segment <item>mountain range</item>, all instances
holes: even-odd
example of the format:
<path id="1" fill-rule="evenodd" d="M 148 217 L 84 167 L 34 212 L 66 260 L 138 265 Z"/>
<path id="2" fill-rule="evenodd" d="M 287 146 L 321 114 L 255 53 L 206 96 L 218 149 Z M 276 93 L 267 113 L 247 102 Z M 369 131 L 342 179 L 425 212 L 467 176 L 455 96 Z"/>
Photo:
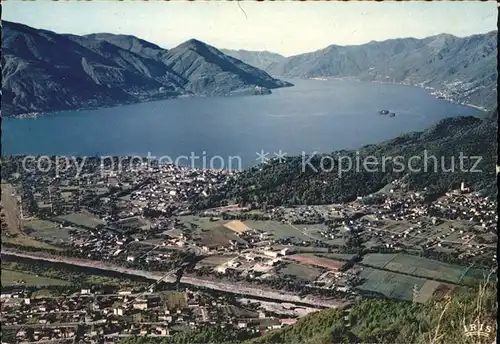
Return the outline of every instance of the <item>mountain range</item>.
<path id="1" fill-rule="evenodd" d="M 168 50 L 133 36 L 108 34 L 93 34 L 82 36 L 55 33 L 12 22 L 2 21 L 2 109 L 4 117 L 26 113 L 106 106 L 188 95 L 205 96 L 243 94 L 270 94 L 270 89 L 293 85 L 271 77 L 265 72 L 224 54 L 216 48 L 194 39 L 189 40 L 172 49 Z"/>
<path id="2" fill-rule="evenodd" d="M 266 52 L 231 50 L 224 50 L 225 53 L 263 70 L 274 76 L 288 78 L 349 78 L 365 81 L 398 83 L 430 88 L 438 95 L 453 101 L 491 109 L 495 106 L 497 99 L 497 51 L 498 39 L 497 30 L 484 34 L 479 34 L 462 38 L 447 34 L 436 35 L 422 39 L 410 38 L 391 39 L 379 42 L 373 41 L 365 44 L 346 46 L 332 45 L 320 50 L 288 57 Z"/>
<path id="3" fill-rule="evenodd" d="M 377 192 L 395 180 L 404 181 L 410 190 L 424 191 L 430 197 L 458 188 L 462 181 L 473 190 L 489 195 L 496 195 L 497 191 L 496 184 L 498 109 L 496 108 L 481 118 L 469 116 L 446 118 L 424 131 L 408 133 L 378 144 L 367 145 L 357 150 L 346 150 L 311 156 L 310 158 L 298 157 L 289 157 L 282 161 L 276 159 L 243 171 L 232 182 L 225 185 L 225 189 L 198 201 L 194 207 L 199 210 L 234 203 L 259 207 L 286 206 L 343 203 Z M 340 173 L 341 169 L 346 167 L 347 158 L 350 162 L 368 160 L 377 162 L 377 169 L 347 168 L 346 172 Z M 406 167 L 400 170 L 393 157 L 403 160 Z M 416 157 L 419 162 L 409 169 L 409 161 Z M 467 157 L 463 163 L 459 161 L 461 155 Z M 386 158 L 390 160 L 387 164 L 382 163 Z"/>
<path id="4" fill-rule="evenodd" d="M 496 103 L 497 93 L 496 88 L 497 74 L 496 65 L 497 31 L 462 38 L 444 34 L 421 39 L 403 38 L 350 46 L 332 45 L 318 51 L 287 57 L 270 52 L 218 49 L 193 38 L 169 50 L 133 36 L 102 33 L 81 36 L 56 33 L 6 21 L 2 21 L 2 114 L 6 116 L 30 113 L 117 105 L 183 96 L 202 96 L 250 94 L 269 94 L 271 89 L 294 85 L 276 78 L 348 78 L 365 81 L 400 83 L 430 88 L 438 96 L 457 102 L 492 110 Z"/>
<path id="5" fill-rule="evenodd" d="M 286 63 L 287 58 L 279 54 L 267 51 L 257 51 L 241 50 L 221 49 L 221 51 L 227 55 L 231 56 L 240 60 L 248 64 L 263 70 L 269 69 L 272 70 L 275 65 L 279 63 Z"/>

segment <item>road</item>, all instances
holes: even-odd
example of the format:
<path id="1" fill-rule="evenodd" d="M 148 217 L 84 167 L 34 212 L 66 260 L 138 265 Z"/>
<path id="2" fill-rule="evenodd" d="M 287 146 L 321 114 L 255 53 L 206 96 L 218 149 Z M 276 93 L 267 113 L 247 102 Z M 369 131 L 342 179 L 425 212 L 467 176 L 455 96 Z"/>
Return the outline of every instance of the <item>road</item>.
<path id="1" fill-rule="evenodd" d="M 293 294 L 272 290 L 264 290 L 250 286 L 246 283 L 240 282 L 227 282 L 216 280 L 210 280 L 192 277 L 183 276 L 179 283 L 191 285 L 228 293 L 251 296 L 261 298 L 270 299 L 276 301 L 295 303 L 313 306 L 317 308 L 329 308 L 342 306 L 343 302 L 340 300 L 326 299 L 324 298 L 320 299 L 310 296 L 302 297 Z M 121 273 L 145 278 L 153 281 L 157 281 L 165 277 L 165 273 L 152 272 L 127 268 L 98 261 L 53 256 L 45 254 L 40 254 L 25 252 L 22 253 L 8 250 L 3 250 L 0 254 L 11 256 L 54 263 L 62 263 L 71 265 Z M 173 283 L 177 280 L 174 275 L 170 275 L 163 281 Z"/>
<path id="2" fill-rule="evenodd" d="M 11 234 L 21 234 L 21 219 L 19 206 L 17 197 L 16 197 L 14 188 L 9 184 L 1 183 L 1 201 L 4 208 L 2 212 L 5 214 L 5 221 L 7 225 L 7 231 Z"/>

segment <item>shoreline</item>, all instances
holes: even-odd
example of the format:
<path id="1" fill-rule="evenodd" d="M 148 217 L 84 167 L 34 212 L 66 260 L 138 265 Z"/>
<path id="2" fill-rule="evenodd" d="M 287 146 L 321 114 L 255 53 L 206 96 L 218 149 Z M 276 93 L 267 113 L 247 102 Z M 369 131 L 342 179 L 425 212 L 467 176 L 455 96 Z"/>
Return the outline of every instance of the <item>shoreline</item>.
<path id="1" fill-rule="evenodd" d="M 424 83 L 417 84 L 413 84 L 402 82 L 383 81 L 375 80 L 370 81 L 366 80 L 362 80 L 354 77 L 312 77 L 308 78 L 299 78 L 302 79 L 308 80 L 327 81 L 331 80 L 344 81 L 348 81 L 365 82 L 378 84 L 382 84 L 397 85 L 406 86 L 418 88 L 428 91 L 428 94 L 437 98 L 438 99 L 444 100 L 456 105 L 459 105 L 471 108 L 485 112 L 487 112 L 491 110 L 478 105 L 458 101 L 446 95 L 442 89 L 437 89 L 433 87 L 425 86 L 424 87 Z M 439 98 L 436 96 L 441 96 L 444 98 Z"/>
<path id="2" fill-rule="evenodd" d="M 291 85 L 287 85 L 270 89 L 259 86 L 257 86 L 253 89 L 246 88 L 234 90 L 227 94 L 215 95 L 209 95 L 199 94 L 199 95 L 187 93 L 181 94 L 174 96 L 169 96 L 157 98 L 142 99 L 135 102 L 128 102 L 98 105 L 99 106 L 86 106 L 54 110 L 43 110 L 4 116 L 2 119 L 36 119 L 45 116 L 56 115 L 62 112 L 73 111 L 79 112 L 80 111 L 88 111 L 132 105 L 159 101 L 181 99 L 199 98 L 220 97 L 233 97 L 256 96 L 265 96 L 271 94 L 273 89 L 288 88 L 295 86 L 292 83 Z"/>
<path id="3" fill-rule="evenodd" d="M 109 108 L 159 101 L 178 99 L 200 98 L 215 97 L 230 97 L 253 96 L 263 96 L 271 94 L 273 90 L 269 89 L 270 93 L 256 94 L 238 94 L 238 90 L 234 91 L 235 92 L 227 95 L 203 95 L 183 94 L 176 96 L 170 96 L 158 99 L 148 99 L 135 102 L 130 102 L 111 104 L 96 106 L 85 106 L 81 107 L 56 110 L 42 111 L 35 111 L 27 113 L 23 113 L 14 115 L 2 116 L 2 119 L 36 119 L 40 117 L 47 116 L 56 115 L 62 112 L 71 111 L 90 111 Z M 442 99 L 456 105 L 460 105 L 485 112 L 492 110 L 481 106 L 457 101 L 443 94 L 444 91 L 420 84 L 412 84 L 400 82 L 382 81 L 375 80 L 371 81 L 362 80 L 352 77 L 310 77 L 308 78 L 293 78 L 296 79 L 306 80 L 327 81 L 333 80 L 342 81 L 348 81 L 365 82 L 383 84 L 399 85 L 419 88 L 428 91 L 429 95 L 434 96 L 442 96 Z M 292 82 L 292 86 L 285 86 L 277 88 L 291 88 L 294 86 Z"/>

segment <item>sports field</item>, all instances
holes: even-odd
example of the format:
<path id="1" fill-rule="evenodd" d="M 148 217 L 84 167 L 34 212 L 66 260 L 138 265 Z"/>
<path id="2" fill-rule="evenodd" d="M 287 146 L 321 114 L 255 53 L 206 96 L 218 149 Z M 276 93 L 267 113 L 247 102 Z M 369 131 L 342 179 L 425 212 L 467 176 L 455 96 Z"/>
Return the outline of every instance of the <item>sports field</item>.
<path id="1" fill-rule="evenodd" d="M 382 268 L 392 260 L 393 260 L 396 255 L 397 254 L 387 254 L 371 253 L 373 254 L 368 254 L 364 255 L 361 264 L 377 268 Z"/>
<path id="2" fill-rule="evenodd" d="M 416 302 L 424 303 L 428 301 L 432 297 L 441 298 L 455 290 L 457 286 L 456 285 L 448 284 L 443 283 L 431 280 L 427 280 L 421 288 L 419 289 L 417 297 L 415 299 Z"/>

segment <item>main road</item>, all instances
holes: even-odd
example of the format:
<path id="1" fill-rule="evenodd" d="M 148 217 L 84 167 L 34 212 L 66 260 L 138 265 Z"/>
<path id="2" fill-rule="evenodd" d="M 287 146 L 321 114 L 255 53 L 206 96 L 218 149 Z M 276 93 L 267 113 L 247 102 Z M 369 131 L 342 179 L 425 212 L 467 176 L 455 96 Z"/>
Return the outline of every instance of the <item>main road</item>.
<path id="1" fill-rule="evenodd" d="M 268 289 L 264 290 L 249 286 L 247 284 L 239 282 L 227 282 L 197 278 L 196 277 L 182 276 L 180 283 L 210 289 L 217 291 L 254 297 L 268 299 L 278 302 L 284 302 L 293 303 L 311 306 L 318 308 L 329 308 L 342 307 L 346 303 L 338 300 L 323 298 L 318 298 L 310 296 L 301 297 L 297 295 L 275 291 Z M 64 264 L 120 273 L 145 278 L 154 281 L 162 280 L 166 282 L 174 283 L 176 279 L 175 275 L 164 278 L 166 273 L 154 272 L 128 268 L 99 261 L 65 257 L 59 257 L 41 253 L 21 252 L 7 250 L 2 250 L 1 255 L 54 263 Z"/>

